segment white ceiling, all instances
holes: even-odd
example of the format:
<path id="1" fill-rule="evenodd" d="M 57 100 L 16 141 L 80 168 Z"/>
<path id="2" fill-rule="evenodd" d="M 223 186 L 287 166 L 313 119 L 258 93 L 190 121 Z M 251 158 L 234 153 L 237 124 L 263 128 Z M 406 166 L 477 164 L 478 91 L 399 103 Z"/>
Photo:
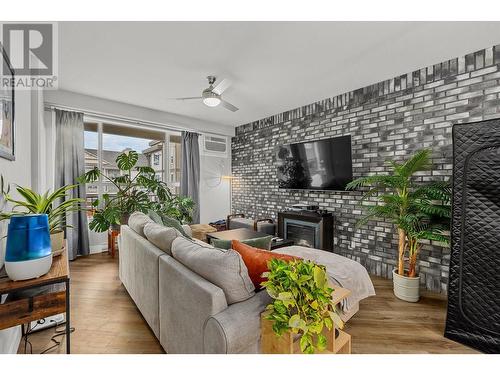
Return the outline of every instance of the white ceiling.
<path id="1" fill-rule="evenodd" d="M 61 22 L 59 26 L 59 88 L 66 90 L 155 109 L 231 126 L 235 126 L 256 120 L 364 86 L 490 46 L 500 44 L 500 22 L 242 22 Z M 179 102 L 168 98 L 199 95 L 208 84 L 205 77 L 210 74 L 233 79 L 233 85 L 224 94 L 224 98 L 240 108 L 238 112 L 233 113 L 220 107 L 208 108 L 200 102 Z"/>

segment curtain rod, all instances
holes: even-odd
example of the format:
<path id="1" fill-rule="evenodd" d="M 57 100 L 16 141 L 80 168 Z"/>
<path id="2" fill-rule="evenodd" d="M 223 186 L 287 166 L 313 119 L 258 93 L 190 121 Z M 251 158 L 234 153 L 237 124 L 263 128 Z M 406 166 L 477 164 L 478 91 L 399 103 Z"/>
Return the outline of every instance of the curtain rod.
<path id="1" fill-rule="evenodd" d="M 161 130 L 184 131 L 188 131 L 193 132 L 199 134 L 211 134 L 220 136 L 221 134 L 210 132 L 202 132 L 188 127 L 172 125 L 167 125 L 162 123 L 145 120 L 124 117 L 100 112 L 85 110 L 73 107 L 59 105 L 45 101 L 44 110 L 53 110 L 55 109 L 68 111 L 79 112 L 83 113 L 86 117 L 96 117 L 96 120 L 105 120 L 123 122 L 127 123 L 131 125 L 144 125 L 161 129 Z M 227 137 L 227 134 L 222 136 Z"/>

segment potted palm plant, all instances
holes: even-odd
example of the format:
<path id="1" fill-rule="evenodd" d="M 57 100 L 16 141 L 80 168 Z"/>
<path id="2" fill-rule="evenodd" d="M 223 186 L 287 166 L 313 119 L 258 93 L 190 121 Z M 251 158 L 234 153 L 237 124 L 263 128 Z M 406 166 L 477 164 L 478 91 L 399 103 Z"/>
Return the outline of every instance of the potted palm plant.
<path id="1" fill-rule="evenodd" d="M 417 266 L 418 254 L 423 245 L 421 240 L 429 240 L 448 244 L 449 240 L 451 189 L 449 183 L 440 181 L 425 183 L 418 183 L 415 175 L 419 172 L 431 170 L 431 151 L 426 148 L 417 152 L 407 160 L 401 163 L 391 162 L 391 172 L 387 175 L 375 175 L 356 179 L 347 185 L 347 189 L 354 189 L 360 187 L 369 187 L 361 201 L 366 201 L 373 197 L 365 215 L 357 223 L 358 227 L 365 224 L 370 220 L 377 218 L 391 221 L 397 228 L 398 234 L 398 267 L 393 272 L 394 292 L 397 297 L 406 301 L 415 302 L 419 300 L 419 277 L 417 273 Z"/>
<path id="2" fill-rule="evenodd" d="M 69 185 L 59 188 L 53 192 L 47 191 L 43 194 L 39 194 L 32 190 L 26 187 L 17 186 L 16 190 L 23 200 L 16 200 L 9 195 L 8 190 L 3 191 L 4 200 L 13 204 L 12 212 L 2 212 L 0 215 L 0 220 L 10 219 L 12 215 L 35 214 L 48 214 L 49 226 L 52 250 L 54 254 L 58 254 L 64 245 L 64 230 L 71 227 L 66 224 L 66 214 L 70 212 L 78 211 L 83 209 L 81 205 L 84 201 L 79 198 L 68 198 L 68 193 L 79 185 Z"/>
<path id="3" fill-rule="evenodd" d="M 92 183 L 102 179 L 113 185 L 116 191 L 115 195 L 103 194 L 102 201 L 96 200 L 92 203 L 96 210 L 89 225 L 90 229 L 100 233 L 112 228 L 118 231 L 120 224 L 126 224 L 130 215 L 137 210 L 146 213 L 150 210 L 173 217 L 183 223 L 190 222 L 194 207 L 194 203 L 191 198 L 175 196 L 170 190 L 166 183 L 156 178 L 154 169 L 148 166 L 136 166 L 140 155 L 135 151 L 131 150 L 117 156 L 116 163 L 122 175 L 111 177 L 96 167 L 78 178 L 79 183 Z"/>

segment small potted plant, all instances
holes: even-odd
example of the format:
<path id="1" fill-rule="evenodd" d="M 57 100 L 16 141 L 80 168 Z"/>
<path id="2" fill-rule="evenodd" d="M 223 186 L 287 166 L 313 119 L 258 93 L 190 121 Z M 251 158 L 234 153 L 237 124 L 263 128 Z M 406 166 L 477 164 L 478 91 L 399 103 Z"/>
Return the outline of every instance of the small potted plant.
<path id="1" fill-rule="evenodd" d="M 352 189 L 360 187 L 370 187 L 362 198 L 363 202 L 373 197 L 374 201 L 368 206 L 366 215 L 356 223 L 358 227 L 365 224 L 370 220 L 378 218 L 388 220 L 396 226 L 398 231 L 398 268 L 393 271 L 394 292 L 397 298 L 410 302 L 417 302 L 419 298 L 419 289 L 420 279 L 417 273 L 417 266 L 418 254 L 423 245 L 421 240 L 430 240 L 447 244 L 449 240 L 448 232 L 450 227 L 451 207 L 451 189 L 448 182 L 441 181 L 426 183 L 418 183 L 415 175 L 419 172 L 431 170 L 431 150 L 425 149 L 419 151 L 407 160 L 401 163 L 391 162 L 392 170 L 388 175 L 375 175 L 356 179 L 347 185 L 347 189 Z"/>
<path id="2" fill-rule="evenodd" d="M 68 198 L 68 192 L 79 185 L 68 185 L 55 190 L 52 194 L 49 190 L 43 194 L 39 194 L 26 187 L 17 186 L 16 191 L 25 200 L 16 200 L 9 195 L 7 190 L 2 193 L 4 200 L 13 204 L 12 212 L 2 212 L 0 215 L 0 220 L 10 219 L 12 215 L 35 214 L 48 214 L 49 226 L 52 251 L 57 256 L 64 246 L 64 229 L 72 227 L 66 224 L 66 213 L 77 211 L 84 209 L 81 206 L 83 200 L 79 198 Z"/>
<path id="3" fill-rule="evenodd" d="M 182 223 L 190 222 L 194 204 L 191 198 L 173 195 L 166 183 L 156 178 L 154 169 L 147 166 L 136 166 L 140 155 L 132 150 L 119 154 L 116 159 L 117 166 L 122 174 L 118 176 L 112 177 L 105 174 L 96 167 L 78 178 L 79 183 L 83 184 L 96 182 L 100 178 L 112 184 L 116 190 L 115 194 L 103 194 L 102 201 L 96 200 L 92 203 L 95 209 L 92 220 L 89 224 L 90 229 L 97 232 L 103 232 L 111 228 L 118 231 L 121 224 L 126 224 L 130 215 L 137 210 L 146 213 L 150 210 L 167 215 L 176 219 Z"/>
<path id="4" fill-rule="evenodd" d="M 299 260 L 286 261 L 278 259 L 272 259 L 268 265 L 269 271 L 262 275 L 268 279 L 261 284 L 266 288 L 268 294 L 274 299 L 273 303 L 268 305 L 264 314 L 264 319 L 272 321 L 272 327 L 277 339 L 283 335 L 291 333 L 295 336 L 294 341 L 299 343 L 300 351 L 309 354 L 325 350 L 328 344 L 327 332 L 332 330 L 336 327 L 343 328 L 343 323 L 337 312 L 336 306 L 332 304 L 332 293 L 334 289 L 329 286 L 326 274 L 325 267 L 309 261 Z"/>

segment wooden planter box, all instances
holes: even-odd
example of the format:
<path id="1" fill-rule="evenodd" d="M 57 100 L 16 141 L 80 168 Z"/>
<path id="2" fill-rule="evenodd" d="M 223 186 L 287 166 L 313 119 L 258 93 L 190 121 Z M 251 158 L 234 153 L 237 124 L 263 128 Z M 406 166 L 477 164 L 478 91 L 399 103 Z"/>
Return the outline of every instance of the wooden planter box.
<path id="1" fill-rule="evenodd" d="M 266 313 L 265 311 L 261 316 L 261 352 L 264 354 L 302 354 L 299 343 L 300 339 L 300 335 L 296 335 L 291 332 L 284 333 L 281 337 L 276 335 L 272 329 L 272 321 L 265 319 Z M 351 354 L 351 336 L 342 330 L 339 330 L 339 336 L 335 338 L 334 330 L 329 331 L 324 329 L 323 333 L 327 338 L 327 349 L 321 352 L 315 352 L 318 354 Z"/>
<path id="2" fill-rule="evenodd" d="M 291 332 L 284 333 L 281 337 L 276 335 L 272 329 L 273 321 L 264 318 L 269 314 L 266 311 L 261 314 L 261 353 L 266 354 L 302 354 L 300 347 L 300 335 L 296 335 Z M 327 338 L 327 346 L 325 350 L 316 354 L 351 354 L 351 336 L 345 332 L 337 328 L 339 335 L 335 339 L 335 327 L 330 331 L 324 328 L 323 333 Z M 350 291 L 346 289 L 337 287 L 332 294 L 334 304 L 337 304 L 349 295 Z"/>

